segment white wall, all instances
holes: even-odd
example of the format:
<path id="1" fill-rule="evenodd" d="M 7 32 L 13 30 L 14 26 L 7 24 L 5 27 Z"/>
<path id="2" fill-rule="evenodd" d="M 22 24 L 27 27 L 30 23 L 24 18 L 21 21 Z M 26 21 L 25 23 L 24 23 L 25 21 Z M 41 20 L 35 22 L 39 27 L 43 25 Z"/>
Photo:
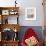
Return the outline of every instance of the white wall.
<path id="1" fill-rule="evenodd" d="M 16 0 L 0 0 L 0 6 L 2 7 L 6 6 L 4 7 L 14 6 L 15 5 L 14 1 Z"/>
<path id="2" fill-rule="evenodd" d="M 27 26 L 42 26 L 43 24 L 43 11 L 42 0 L 26 0 L 22 1 L 24 0 L 19 1 L 21 0 L 17 1 L 20 2 L 22 7 L 21 10 L 20 14 L 21 12 L 20 17 L 22 19 L 18 19 L 20 20 L 20 25 L 24 26 L 22 25 Z M 25 17 L 24 19 L 25 15 L 25 8 L 28 7 L 36 7 L 36 18 L 37 16 L 36 20 L 32 21 L 31 20 L 29 21 L 25 21 Z"/>
<path id="3" fill-rule="evenodd" d="M 42 0 L 17 0 L 18 4 L 20 8 L 20 12 L 19 23 L 21 26 L 42 26 L 43 24 L 43 11 Z M 36 18 L 37 16 L 36 20 L 35 20 L 31 21 L 33 20 L 27 21 L 25 19 L 25 8 L 28 7 L 36 7 Z M 6 7 L 9 6 L 15 6 L 15 5 L 14 1 L 16 0 L 8 0 L 10 1 L 6 0 L 0 0 L 0 6 L 3 6 L 1 7 L 6 6 Z"/>

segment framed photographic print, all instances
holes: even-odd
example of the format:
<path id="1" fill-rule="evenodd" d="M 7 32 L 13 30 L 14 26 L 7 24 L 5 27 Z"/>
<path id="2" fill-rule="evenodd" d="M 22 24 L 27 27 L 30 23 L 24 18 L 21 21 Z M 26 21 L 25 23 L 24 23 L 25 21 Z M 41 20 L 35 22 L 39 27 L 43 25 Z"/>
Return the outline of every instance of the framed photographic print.
<path id="1" fill-rule="evenodd" d="M 9 15 L 9 10 L 2 10 L 2 15 Z"/>
<path id="2" fill-rule="evenodd" d="M 36 20 L 36 8 L 34 7 L 27 7 L 29 8 L 25 8 L 25 20 Z"/>

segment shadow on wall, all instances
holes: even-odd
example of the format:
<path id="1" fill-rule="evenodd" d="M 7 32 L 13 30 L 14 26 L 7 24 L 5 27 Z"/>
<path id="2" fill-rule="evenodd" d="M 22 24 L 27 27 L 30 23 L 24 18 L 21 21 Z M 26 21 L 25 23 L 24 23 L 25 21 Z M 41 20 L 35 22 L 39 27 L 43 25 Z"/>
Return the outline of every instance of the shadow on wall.
<path id="1" fill-rule="evenodd" d="M 43 33 L 42 26 L 21 26 L 19 33 L 19 38 L 21 42 L 22 39 L 24 34 L 28 28 L 32 28 L 36 33 L 38 38 L 41 43 L 43 42 Z"/>

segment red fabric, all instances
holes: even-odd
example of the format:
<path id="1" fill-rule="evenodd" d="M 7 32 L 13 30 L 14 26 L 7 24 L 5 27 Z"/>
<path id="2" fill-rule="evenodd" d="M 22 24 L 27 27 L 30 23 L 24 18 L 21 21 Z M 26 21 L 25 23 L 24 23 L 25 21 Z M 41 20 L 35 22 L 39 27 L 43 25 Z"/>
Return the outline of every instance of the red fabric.
<path id="1" fill-rule="evenodd" d="M 27 29 L 27 31 L 25 33 L 24 37 L 23 37 L 21 45 L 24 46 L 26 46 L 25 39 L 29 39 L 27 38 L 34 36 L 36 37 L 37 36 L 33 29 L 31 28 Z M 37 46 L 42 46 L 39 44 L 39 43 L 35 45 Z"/>

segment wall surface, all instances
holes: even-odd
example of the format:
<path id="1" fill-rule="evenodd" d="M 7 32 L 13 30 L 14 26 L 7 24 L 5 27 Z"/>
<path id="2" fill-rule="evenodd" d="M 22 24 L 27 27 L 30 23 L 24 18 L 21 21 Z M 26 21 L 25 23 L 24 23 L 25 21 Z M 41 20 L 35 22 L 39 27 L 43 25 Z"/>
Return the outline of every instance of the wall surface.
<path id="1" fill-rule="evenodd" d="M 42 26 L 43 24 L 43 11 L 42 0 L 23 0 L 25 1 L 22 0 L 17 2 L 21 2 L 20 3 L 22 7 L 20 13 L 21 13 L 20 16 L 19 20 L 20 20 L 20 25 L 25 26 Z M 36 7 L 36 20 L 33 20 L 35 21 L 29 20 L 30 21 L 25 20 L 25 8 L 27 8 L 28 7 Z M 20 19 L 20 18 L 21 18 L 22 19 Z"/>
<path id="2" fill-rule="evenodd" d="M 21 26 L 21 28 L 19 32 L 19 37 L 20 41 L 21 41 L 23 37 L 25 32 L 26 32 L 28 28 L 32 28 L 37 35 L 38 38 L 41 43 L 43 42 L 43 31 L 42 33 L 43 30 L 41 26 Z"/>
<path id="3" fill-rule="evenodd" d="M 20 14 L 19 20 L 19 24 L 22 26 L 43 26 L 43 11 L 42 0 L 17 0 L 17 2 L 18 4 L 16 5 L 20 7 L 20 11 L 19 14 L 20 12 L 19 16 Z M 25 20 L 25 8 L 27 8 L 28 7 L 35 7 L 36 9 L 36 20 L 28 20 L 30 21 Z M 7 7 L 11 6 L 15 6 L 15 5 L 14 1 L 16 0 L 8 0 L 10 1 L 6 0 L 0 0 L 0 6 L 4 7 L 5 5 L 5 7 L 9 6 Z M 10 20 L 10 19 L 9 18 L 9 20 Z"/>

